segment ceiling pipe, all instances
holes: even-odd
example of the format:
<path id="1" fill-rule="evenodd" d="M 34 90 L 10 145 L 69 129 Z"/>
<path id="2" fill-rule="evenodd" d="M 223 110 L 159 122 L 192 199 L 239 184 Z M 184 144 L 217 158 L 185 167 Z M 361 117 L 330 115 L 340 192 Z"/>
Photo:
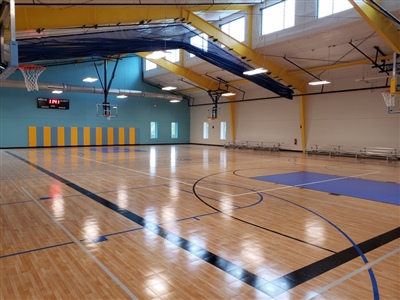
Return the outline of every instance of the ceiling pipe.
<path id="1" fill-rule="evenodd" d="M 44 90 L 48 91 L 59 90 L 65 92 L 92 93 L 93 94 L 104 94 L 104 89 L 91 86 L 80 86 L 65 84 L 38 82 L 38 86 L 39 90 Z M 110 89 L 108 93 L 111 95 L 124 95 L 134 97 L 149 98 L 153 98 L 171 100 L 183 100 L 182 96 L 173 95 L 156 93 L 144 92 L 135 90 L 115 89 Z M 0 81 L 0 87 L 19 88 L 26 88 L 25 81 L 9 80 Z"/>

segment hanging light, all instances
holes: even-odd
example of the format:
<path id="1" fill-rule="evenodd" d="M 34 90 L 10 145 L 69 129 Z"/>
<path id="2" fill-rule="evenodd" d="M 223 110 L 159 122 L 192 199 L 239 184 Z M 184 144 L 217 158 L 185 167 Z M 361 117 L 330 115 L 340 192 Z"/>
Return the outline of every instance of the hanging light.
<path id="1" fill-rule="evenodd" d="M 258 68 L 256 69 L 243 72 L 244 75 L 254 75 L 268 72 L 268 70 L 263 68 Z"/>
<path id="2" fill-rule="evenodd" d="M 167 87 L 162 87 L 162 90 L 169 91 L 178 89 L 176 88 L 178 87 L 171 86 L 165 86 Z"/>
<path id="3" fill-rule="evenodd" d="M 226 96 L 224 97 L 232 96 L 236 95 L 236 93 L 230 92 L 224 92 L 226 93 L 222 93 L 221 96 Z"/>
<path id="4" fill-rule="evenodd" d="M 319 85 L 330 84 L 331 82 L 324 80 L 319 80 L 321 81 L 315 81 L 307 83 L 310 85 Z"/>
<path id="5" fill-rule="evenodd" d="M 64 92 L 61 90 L 53 90 L 52 93 L 55 94 L 60 94 Z"/>
<path id="6" fill-rule="evenodd" d="M 83 81 L 84 82 L 91 82 L 89 83 L 97 81 L 99 79 L 91 77 L 86 77 L 88 78 L 84 78 Z"/>
<path id="7" fill-rule="evenodd" d="M 182 101 L 179 99 L 172 99 L 171 98 L 170 103 L 178 103 Z"/>
<path id="8" fill-rule="evenodd" d="M 117 98 L 122 99 L 126 98 L 129 96 L 122 94 L 121 94 L 117 96 Z"/>

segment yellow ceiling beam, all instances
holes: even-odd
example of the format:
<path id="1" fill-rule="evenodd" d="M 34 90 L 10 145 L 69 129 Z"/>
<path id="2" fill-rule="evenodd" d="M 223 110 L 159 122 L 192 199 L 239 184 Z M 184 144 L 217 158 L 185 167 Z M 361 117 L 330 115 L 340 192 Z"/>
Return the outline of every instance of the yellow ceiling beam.
<path id="1" fill-rule="evenodd" d="M 224 85 L 220 86 L 218 82 L 200 75 L 197 73 L 189 69 L 179 65 L 171 62 L 165 59 L 156 59 L 158 60 L 151 59 L 147 60 L 151 61 L 165 69 L 189 80 L 195 84 L 207 90 L 217 90 L 221 88 L 225 88 Z M 147 58 L 145 57 L 152 52 L 140 52 L 135 54 L 143 58 Z M 235 92 L 231 89 L 227 88 L 228 91 Z"/>
<path id="2" fill-rule="evenodd" d="M 371 64 L 371 61 L 368 59 L 364 59 L 360 60 L 349 62 L 335 64 L 316 67 L 303 70 L 289 71 L 288 74 L 291 75 L 298 75 L 306 72 L 306 71 L 311 73 L 321 71 L 340 68 L 348 67 L 363 64 Z M 377 61 L 388 60 L 389 60 L 393 59 L 393 55 L 389 55 L 385 56 L 377 57 Z"/>
<path id="3" fill-rule="evenodd" d="M 184 7 L 167 6 L 154 7 L 138 6 L 77 6 L 71 7 L 21 6 L 17 6 L 16 11 L 16 25 L 17 31 L 30 30 L 35 30 L 39 28 L 51 29 L 90 26 L 100 25 L 137 23 L 141 21 L 172 19 L 178 18 L 186 22 L 190 22 L 192 26 L 204 32 L 209 36 L 213 36 L 221 43 L 232 49 L 241 57 L 246 57 L 245 60 L 249 61 L 258 67 L 263 67 L 269 70 L 273 76 L 280 78 L 287 84 L 292 86 L 303 92 L 306 88 L 306 82 L 295 76 L 288 75 L 287 70 L 275 62 L 248 46 L 236 40 Z M 235 6 L 229 6 L 229 8 L 235 8 Z"/>
<path id="4" fill-rule="evenodd" d="M 374 5 L 371 1 L 367 0 L 362 1 L 356 0 L 349 0 L 355 9 L 364 19 L 382 38 L 391 48 L 395 53 L 400 53 L 400 33 L 390 21 L 390 20 L 376 10 Z"/>
<path id="5" fill-rule="evenodd" d="M 101 24 L 105 25 L 121 23 L 122 24 L 128 24 L 137 23 L 143 20 L 147 21 L 152 20 L 174 19 L 180 15 L 180 8 L 171 6 L 138 6 L 80 6 L 67 7 L 63 6 L 28 6 L 18 5 L 16 8 L 16 31 L 31 30 L 35 30 L 38 28 L 53 29 L 100 25 Z M 200 6 L 196 6 L 185 8 L 185 10 L 192 11 L 206 11 L 229 10 L 247 10 L 249 6 L 237 5 L 215 5 L 210 7 Z"/>
<path id="6" fill-rule="evenodd" d="M 204 12 L 213 11 L 222 11 L 227 10 L 225 11 L 240 10 L 251 10 L 251 6 L 249 5 L 237 5 L 233 4 L 225 5 L 211 5 L 207 4 L 209 5 L 192 6 L 188 6 L 184 8 L 190 11 L 200 11 Z"/>

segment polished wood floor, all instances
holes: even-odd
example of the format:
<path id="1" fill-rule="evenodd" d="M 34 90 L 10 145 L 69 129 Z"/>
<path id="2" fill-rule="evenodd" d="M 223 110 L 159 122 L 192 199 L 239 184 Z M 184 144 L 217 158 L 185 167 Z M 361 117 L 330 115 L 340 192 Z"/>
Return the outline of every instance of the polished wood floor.
<path id="1" fill-rule="evenodd" d="M 270 153 L 263 151 L 229 149 L 196 145 L 22 149 L 0 149 L 1 187 L 0 195 L 1 239 L 0 259 L 1 271 L 1 299 L 382 299 L 400 299 L 400 244 L 399 233 L 400 213 L 398 203 L 387 203 L 311 189 L 304 185 L 289 185 L 257 179 L 253 177 L 305 172 L 363 179 L 367 182 L 388 182 L 400 184 L 400 161 L 304 155 L 291 152 Z M 383 191 L 372 191 L 378 195 Z"/>

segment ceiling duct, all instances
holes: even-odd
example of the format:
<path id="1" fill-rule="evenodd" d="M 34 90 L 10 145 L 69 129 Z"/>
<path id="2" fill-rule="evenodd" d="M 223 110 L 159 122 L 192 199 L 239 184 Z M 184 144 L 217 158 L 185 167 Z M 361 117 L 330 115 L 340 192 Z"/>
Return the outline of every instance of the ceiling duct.
<path id="1" fill-rule="evenodd" d="M 91 86 L 81 86 L 65 84 L 61 83 L 62 84 L 52 83 L 38 82 L 38 86 L 39 90 L 48 91 L 59 90 L 65 92 L 89 93 L 94 94 L 104 94 L 104 89 Z M 132 97 L 149 98 L 153 98 L 171 100 L 183 100 L 182 96 L 166 94 L 145 92 L 135 90 L 115 89 L 110 89 L 108 93 L 111 95 L 121 95 L 121 94 Z M 26 88 L 25 81 L 9 80 L 4 81 L 0 81 L 0 87 L 19 88 Z"/>

